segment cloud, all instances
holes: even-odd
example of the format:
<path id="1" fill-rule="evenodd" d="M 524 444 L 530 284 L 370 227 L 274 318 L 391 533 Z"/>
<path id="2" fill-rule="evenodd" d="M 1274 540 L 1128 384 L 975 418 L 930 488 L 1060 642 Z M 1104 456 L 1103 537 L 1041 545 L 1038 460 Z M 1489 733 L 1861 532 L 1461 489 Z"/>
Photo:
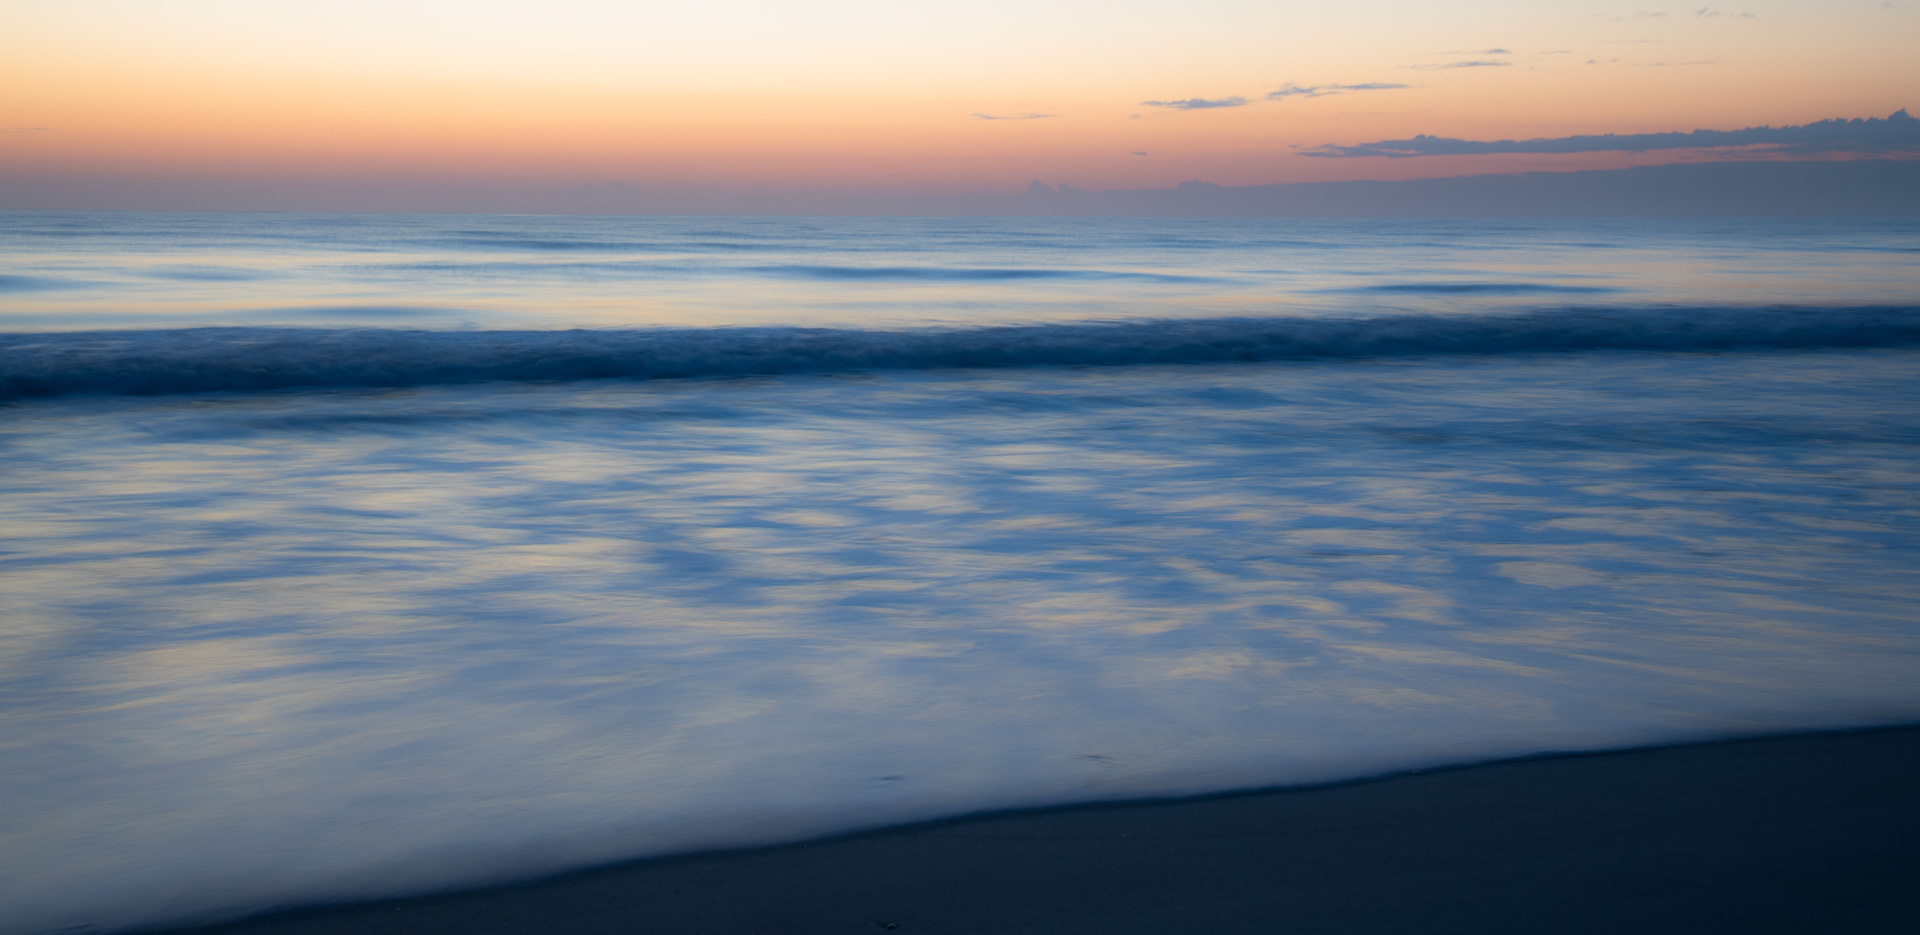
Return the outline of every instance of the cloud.
<path id="1" fill-rule="evenodd" d="M 1587 135 L 1526 140 L 1475 141 L 1419 135 L 1410 139 L 1373 142 L 1351 146 L 1325 145 L 1299 154 L 1325 158 L 1376 157 L 1399 158 L 1440 155 L 1551 154 L 1594 152 L 1644 152 L 1660 150 L 1764 146 L 1772 153 L 1802 156 L 1833 154 L 1920 156 L 1920 121 L 1902 109 L 1885 118 L 1832 119 L 1799 126 L 1762 126 L 1729 131 L 1709 130 L 1664 133 Z"/>
<path id="2" fill-rule="evenodd" d="M 1148 156 L 1150 153 L 1147 151 L 1132 151 L 1130 155 L 1139 156 Z"/>
<path id="3" fill-rule="evenodd" d="M 1178 110 L 1201 110 L 1245 106 L 1249 101 L 1239 96 L 1217 99 L 1192 98 L 1172 101 L 1143 101 L 1143 105 Z"/>
<path id="4" fill-rule="evenodd" d="M 984 120 L 1027 120 L 1052 118 L 1057 115 L 1050 114 L 991 115 L 983 113 L 972 113 L 972 117 Z"/>
<path id="5" fill-rule="evenodd" d="M 50 128 L 36 126 L 29 127 L 19 127 L 0 130 L 0 132 L 13 133 L 26 133 L 45 132 Z"/>
<path id="6" fill-rule="evenodd" d="M 1736 18 L 1759 18 L 1754 14 L 1747 12 L 1743 12 L 1731 14 L 1709 7 L 1702 7 L 1694 13 L 1695 18 L 1719 18 L 1723 17 Z"/>
<path id="7" fill-rule="evenodd" d="M 1509 67 L 1512 62 L 1481 60 L 1467 60 L 1447 63 L 1410 65 L 1404 67 L 1421 70 L 1437 70 L 1488 67 Z"/>
<path id="8" fill-rule="evenodd" d="M 1316 97 L 1336 94 L 1344 92 L 1398 89 L 1408 88 L 1405 84 L 1374 82 L 1351 84 L 1334 84 L 1310 86 L 1299 86 L 1289 82 L 1283 87 L 1266 95 L 1266 100 L 1283 100 L 1290 97 Z"/>

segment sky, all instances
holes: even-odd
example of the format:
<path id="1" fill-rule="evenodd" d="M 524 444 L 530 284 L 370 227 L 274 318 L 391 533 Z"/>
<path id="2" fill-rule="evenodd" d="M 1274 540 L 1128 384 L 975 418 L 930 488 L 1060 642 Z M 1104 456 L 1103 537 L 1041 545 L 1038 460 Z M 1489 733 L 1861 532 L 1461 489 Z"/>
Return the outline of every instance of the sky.
<path id="1" fill-rule="evenodd" d="M 1920 103 L 1920 0 L 1761 0 L 1733 5 L 1589 2 L 1126 2 L 803 2 L 756 0 L 656 3 L 603 0 L 281 0 L 0 0 L 0 207 L 375 207 L 424 199 L 449 210 L 619 202 L 732 205 L 1024 190 L 1035 180 L 1087 189 L 1163 188 L 1194 179 L 1229 185 L 1607 168 L 1718 158 L 1833 158 L 1835 154 L 1761 140 L 1737 150 L 1667 145 L 1620 150 L 1585 145 L 1407 147 L 1422 136 L 1473 143 L 1798 126 L 1839 118 L 1881 118 Z"/>

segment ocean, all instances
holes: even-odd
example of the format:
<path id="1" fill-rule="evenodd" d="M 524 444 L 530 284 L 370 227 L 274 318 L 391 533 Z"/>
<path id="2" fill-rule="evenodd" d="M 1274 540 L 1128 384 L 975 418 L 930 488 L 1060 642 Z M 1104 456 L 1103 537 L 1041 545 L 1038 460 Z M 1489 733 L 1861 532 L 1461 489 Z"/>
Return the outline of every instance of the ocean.
<path id="1" fill-rule="evenodd" d="M 982 811 L 1315 783 L 1514 756 L 1920 721 L 1920 221 L 1494 221 L 579 217 L 2 213 L 0 238 L 0 932 L 99 931 L 217 919 L 268 908 L 486 884 L 629 858 L 761 844 Z"/>

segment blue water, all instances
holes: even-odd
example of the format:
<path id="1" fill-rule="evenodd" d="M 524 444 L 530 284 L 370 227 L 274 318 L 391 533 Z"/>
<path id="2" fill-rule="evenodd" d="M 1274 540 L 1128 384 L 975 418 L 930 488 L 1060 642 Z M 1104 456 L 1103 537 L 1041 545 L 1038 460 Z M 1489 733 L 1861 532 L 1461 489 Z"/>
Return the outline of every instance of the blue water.
<path id="1" fill-rule="evenodd" d="M 0 214 L 0 858 L 0 932 L 168 924 L 284 905 L 470 885 L 628 857 L 779 840 L 987 809 L 1310 782 L 1525 754 L 1920 718 L 1920 223 L 943 220 Z"/>

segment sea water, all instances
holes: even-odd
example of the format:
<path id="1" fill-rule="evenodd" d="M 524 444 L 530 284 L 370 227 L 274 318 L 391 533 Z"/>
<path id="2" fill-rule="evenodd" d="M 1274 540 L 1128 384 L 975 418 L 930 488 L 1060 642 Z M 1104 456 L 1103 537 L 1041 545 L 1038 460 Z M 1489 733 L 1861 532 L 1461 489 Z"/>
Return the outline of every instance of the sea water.
<path id="1" fill-rule="evenodd" d="M 1920 719 L 1920 222 L 1088 220 L 0 214 L 0 850 L 0 932 L 102 930 L 210 919 L 264 908 L 482 884 L 619 859 L 770 842 L 984 810 L 1317 782 L 1518 755 Z"/>

